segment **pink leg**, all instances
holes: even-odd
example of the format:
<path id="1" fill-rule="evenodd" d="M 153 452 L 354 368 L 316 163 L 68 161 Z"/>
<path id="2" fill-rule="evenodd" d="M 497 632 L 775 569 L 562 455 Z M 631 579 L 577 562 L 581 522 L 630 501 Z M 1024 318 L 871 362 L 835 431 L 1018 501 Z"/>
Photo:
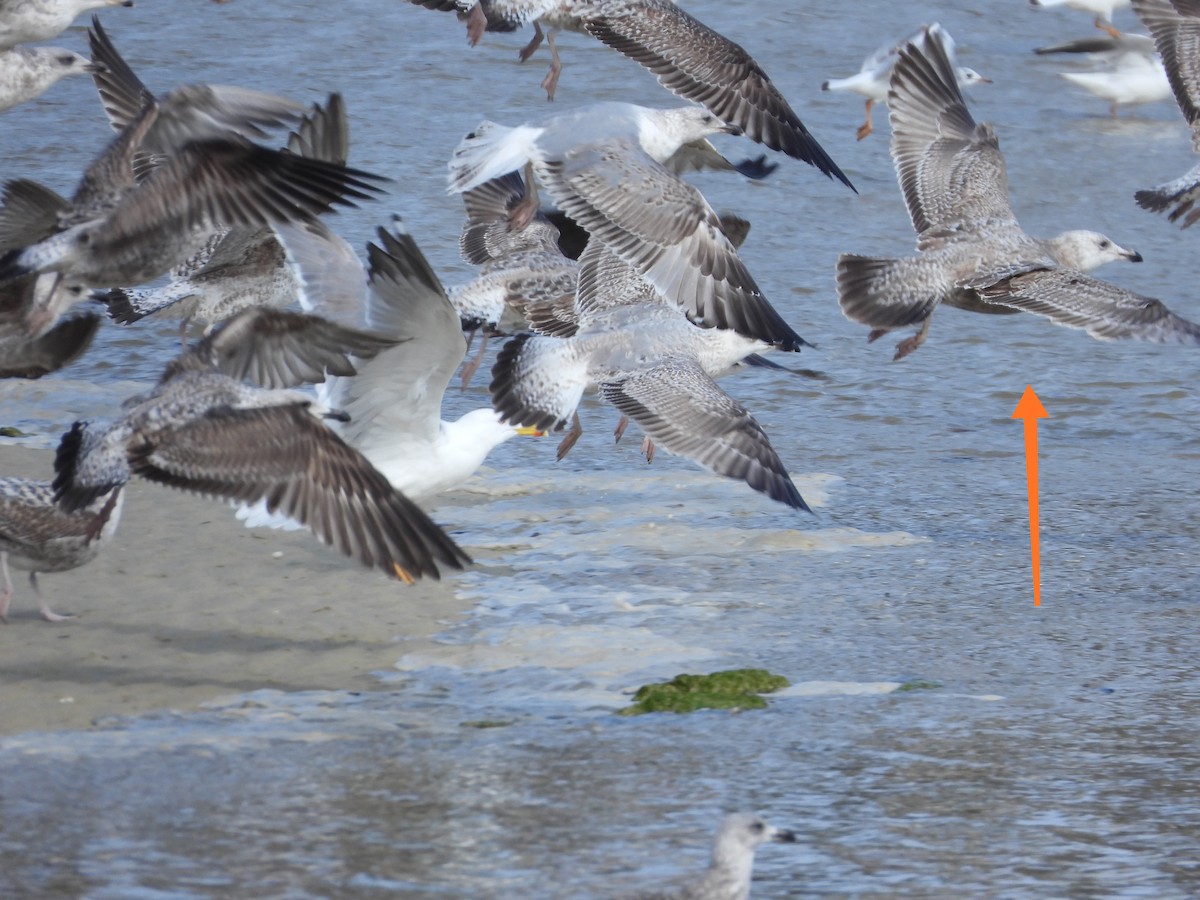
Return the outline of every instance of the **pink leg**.
<path id="1" fill-rule="evenodd" d="M 469 45 L 473 47 L 477 45 L 485 32 L 487 23 L 486 16 L 483 11 L 481 3 L 476 2 L 468 14 L 467 23 L 467 32 Z"/>
<path id="2" fill-rule="evenodd" d="M 2 592 L 0 592 L 0 622 L 7 622 L 7 613 L 13 592 L 13 588 L 10 577 L 7 561 L 8 553 L 5 551 L 0 551 L 0 573 L 3 577 L 4 587 Z"/>
<path id="3" fill-rule="evenodd" d="M 629 422 L 628 416 L 622 415 L 617 425 L 614 430 L 614 434 L 615 442 L 619 442 L 622 438 Z"/>
<path id="4" fill-rule="evenodd" d="M 892 361 L 898 361 L 911 353 L 924 343 L 928 333 L 932 317 L 930 315 L 925 319 L 917 333 L 897 344 L 896 351 Z"/>
<path id="5" fill-rule="evenodd" d="M 864 124 L 858 128 L 856 135 L 858 140 L 862 140 L 871 134 L 873 130 L 872 117 L 872 111 L 874 103 L 873 99 L 867 97 L 866 104 L 866 118 Z"/>
<path id="6" fill-rule="evenodd" d="M 513 232 L 521 232 L 530 224 L 539 212 L 540 204 L 532 163 L 527 161 L 524 168 L 525 193 L 521 200 L 509 210 L 508 223 L 508 231 Z"/>
<path id="7" fill-rule="evenodd" d="M 655 445 L 653 441 L 650 437 L 646 436 L 643 438 L 641 450 L 645 457 L 648 464 L 652 463 L 655 453 Z"/>
<path id="8" fill-rule="evenodd" d="M 552 102 L 554 99 L 557 85 L 562 68 L 561 61 L 555 45 L 555 32 L 550 32 L 546 39 L 552 55 L 550 68 L 541 85 L 546 91 L 548 100 Z"/>
<path id="9" fill-rule="evenodd" d="M 572 415 L 572 423 L 570 428 L 558 446 L 556 453 L 556 460 L 560 460 L 565 457 L 570 450 L 575 444 L 583 432 L 582 427 L 577 412 Z"/>
<path id="10" fill-rule="evenodd" d="M 479 368 L 482 362 L 488 341 L 488 332 L 485 330 L 482 334 L 480 346 L 475 356 L 463 366 L 461 377 L 461 389 L 465 390 L 468 386 L 472 378 Z"/>
<path id="11" fill-rule="evenodd" d="M 535 21 L 534 26 L 535 32 L 534 36 L 531 40 L 519 53 L 519 58 L 521 62 L 525 62 L 535 52 L 542 42 L 544 35 L 539 22 Z"/>
<path id="12" fill-rule="evenodd" d="M 66 614 L 58 614 L 52 611 L 40 591 L 37 581 L 35 572 L 31 572 L 30 577 L 30 583 L 39 600 L 39 608 L 42 618 L 50 622 L 61 622 L 76 618 L 76 615 Z"/>

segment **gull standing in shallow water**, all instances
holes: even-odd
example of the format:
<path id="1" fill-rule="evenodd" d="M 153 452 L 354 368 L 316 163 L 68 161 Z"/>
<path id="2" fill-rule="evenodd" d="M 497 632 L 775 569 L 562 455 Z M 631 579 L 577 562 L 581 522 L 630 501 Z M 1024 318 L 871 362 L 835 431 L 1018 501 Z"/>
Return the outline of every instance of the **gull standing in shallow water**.
<path id="1" fill-rule="evenodd" d="M 394 343 L 392 339 L 349 329 L 313 316 L 255 307 L 244 310 L 171 364 L 153 391 L 126 401 L 123 416 L 104 427 L 78 421 L 63 438 L 56 457 L 55 497 L 68 513 L 82 509 L 136 475 L 177 488 L 245 503 L 260 502 L 308 526 L 318 538 L 367 565 L 409 583 L 421 577 L 440 578 L 441 567 L 462 568 L 471 560 L 412 502 L 395 490 L 361 453 L 351 447 L 326 425 L 323 419 L 339 416 L 305 394 L 277 387 L 321 379 L 325 373 L 353 374 L 348 353 L 363 359 Z M 255 387 L 242 382 L 247 377 L 270 387 Z"/>
<path id="2" fill-rule="evenodd" d="M 919 324 L 919 332 L 897 345 L 896 360 L 912 352 L 924 342 L 934 309 L 942 303 L 979 312 L 1002 313 L 1024 310 L 1046 316 L 1057 324 L 1086 329 L 1094 337 L 1193 342 L 1195 326 L 1161 308 L 1140 315 L 1097 294 L 1068 308 L 1048 296 L 1039 302 L 994 291 L 981 296 L 979 289 L 1008 277 L 1035 270 L 1058 273 L 1053 279 L 1064 283 L 1083 278 L 1082 272 L 1113 260 L 1141 261 L 1141 254 L 1120 247 L 1103 235 L 1088 231 L 1069 231 L 1048 240 L 1033 239 L 1020 228 L 1008 200 L 1006 167 L 995 133 L 988 124 L 977 124 L 968 112 L 940 40 L 928 39 L 923 49 L 911 45 L 903 50 L 894 72 L 890 95 L 891 147 L 898 178 L 918 239 L 918 256 L 896 259 L 842 254 L 837 263 L 838 300 L 846 317 L 872 327 L 870 341 L 896 328 Z"/>
<path id="3" fill-rule="evenodd" d="M 520 53 L 523 60 L 533 53 L 543 37 L 539 22 L 544 22 L 552 29 L 583 30 L 647 68 L 671 93 L 703 105 L 727 125 L 735 127 L 756 142 L 810 164 L 854 189 L 851 183 L 813 137 L 758 63 L 739 45 L 700 22 L 670 0 L 442 0 L 410 0 L 424 7 L 457 12 L 471 19 L 467 30 L 474 44 L 482 34 L 486 23 L 488 30 L 511 31 L 528 24 L 535 25 L 535 39 Z M 551 70 L 543 84 L 552 100 L 561 66 L 552 35 L 548 38 L 552 55 Z"/>
<path id="4" fill-rule="evenodd" d="M 901 49 L 909 43 L 921 44 L 927 33 L 940 32 L 949 57 L 954 61 L 953 42 L 938 22 L 921 28 L 898 43 L 890 42 L 882 46 L 865 59 L 858 74 L 846 78 L 826 80 L 821 86 L 822 91 L 851 91 L 866 96 L 865 121 L 856 131 L 857 140 L 863 140 L 873 132 L 872 111 L 875 103 L 886 103 L 892 70 Z M 962 88 L 992 81 L 972 69 L 956 65 L 955 70 L 958 83 Z"/>
<path id="5" fill-rule="evenodd" d="M 1042 55 L 1053 53 L 1084 53 L 1103 62 L 1101 67 L 1091 71 L 1059 72 L 1061 77 L 1110 103 L 1110 117 L 1117 118 L 1119 106 L 1158 102 L 1171 97 L 1171 87 L 1163 62 L 1150 36 L 1137 34 L 1119 34 L 1115 37 L 1076 41 L 1036 49 L 1035 53 Z"/>
<path id="6" fill-rule="evenodd" d="M 1193 151 L 1200 152 L 1200 68 L 1200 3 L 1193 0 L 1135 0 L 1134 11 L 1151 32 L 1164 65 L 1177 103 L 1191 132 Z M 1200 218 L 1200 209 L 1193 209 L 1200 194 L 1200 163 L 1183 176 L 1154 188 L 1137 191 L 1134 198 L 1141 208 L 1160 213 L 1173 206 L 1168 219 L 1173 222 L 1183 218 L 1182 227 L 1188 227 Z"/>
<path id="7" fill-rule="evenodd" d="M 796 843 L 795 833 L 769 825 L 753 813 L 736 813 L 724 817 L 715 837 L 710 864 L 703 874 L 674 884 L 621 896 L 620 900 L 749 900 L 754 856 L 758 846 L 766 842 Z"/>

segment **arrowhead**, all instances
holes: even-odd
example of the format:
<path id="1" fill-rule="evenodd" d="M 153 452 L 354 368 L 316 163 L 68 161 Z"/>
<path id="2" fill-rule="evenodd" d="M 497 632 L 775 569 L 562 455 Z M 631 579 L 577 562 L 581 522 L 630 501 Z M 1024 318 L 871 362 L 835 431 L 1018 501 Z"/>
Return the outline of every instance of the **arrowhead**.
<path id="1" fill-rule="evenodd" d="M 1027 419 L 1046 418 L 1050 416 L 1034 391 L 1030 384 L 1025 390 L 1011 417 Z"/>

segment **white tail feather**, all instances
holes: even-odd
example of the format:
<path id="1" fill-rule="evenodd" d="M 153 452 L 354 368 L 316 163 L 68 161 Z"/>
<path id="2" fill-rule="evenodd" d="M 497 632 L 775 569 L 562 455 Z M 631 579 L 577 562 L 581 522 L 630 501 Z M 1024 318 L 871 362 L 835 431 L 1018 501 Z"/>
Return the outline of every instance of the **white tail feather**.
<path id="1" fill-rule="evenodd" d="M 522 168 L 535 151 L 535 141 L 543 132 L 543 128 L 527 126 L 507 127 L 485 120 L 461 141 L 450 160 L 449 193 L 460 193 Z"/>

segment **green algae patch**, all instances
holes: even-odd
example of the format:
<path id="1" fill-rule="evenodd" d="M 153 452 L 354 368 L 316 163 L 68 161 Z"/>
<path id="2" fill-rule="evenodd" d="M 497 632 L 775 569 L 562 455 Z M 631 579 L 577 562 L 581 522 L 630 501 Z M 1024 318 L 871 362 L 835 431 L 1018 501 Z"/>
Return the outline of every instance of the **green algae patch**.
<path id="1" fill-rule="evenodd" d="M 901 692 L 938 689 L 943 687 L 942 683 L 926 680 L 918 679 L 914 679 L 903 683 L 895 690 Z"/>
<path id="2" fill-rule="evenodd" d="M 8 437 L 13 438 L 26 437 L 31 436 L 18 428 L 14 426 L 2 426 L 0 429 L 0 437 Z"/>
<path id="3" fill-rule="evenodd" d="M 788 679 L 761 669 L 738 669 L 717 672 L 706 675 L 682 674 L 665 683 L 644 685 L 635 692 L 633 705 L 619 711 L 620 715 L 629 716 L 655 712 L 669 712 L 684 713 L 706 708 L 717 709 L 759 709 L 767 707 L 767 701 L 758 695 L 776 691 L 789 686 Z"/>
<path id="4" fill-rule="evenodd" d="M 511 726 L 515 724 L 515 720 L 483 719 L 460 722 L 460 727 L 480 729 L 502 728 Z"/>

